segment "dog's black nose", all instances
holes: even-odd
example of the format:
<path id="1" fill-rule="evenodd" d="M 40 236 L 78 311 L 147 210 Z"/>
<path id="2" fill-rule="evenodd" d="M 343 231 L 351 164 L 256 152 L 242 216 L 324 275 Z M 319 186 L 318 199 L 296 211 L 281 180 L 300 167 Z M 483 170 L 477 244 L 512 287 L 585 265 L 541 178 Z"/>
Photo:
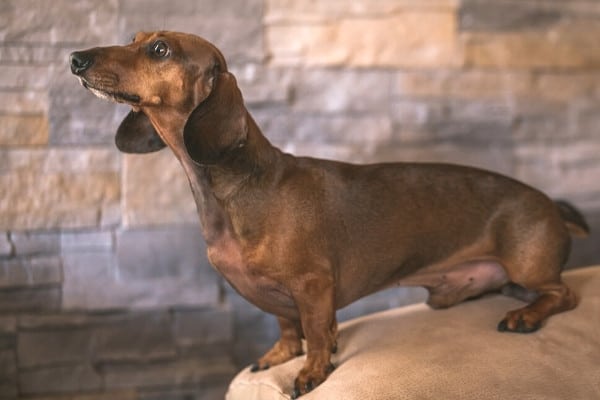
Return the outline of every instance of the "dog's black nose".
<path id="1" fill-rule="evenodd" d="M 73 52 L 70 56 L 70 65 L 72 73 L 76 75 L 80 75 L 90 67 L 93 63 L 93 57 L 89 53 L 83 52 Z"/>

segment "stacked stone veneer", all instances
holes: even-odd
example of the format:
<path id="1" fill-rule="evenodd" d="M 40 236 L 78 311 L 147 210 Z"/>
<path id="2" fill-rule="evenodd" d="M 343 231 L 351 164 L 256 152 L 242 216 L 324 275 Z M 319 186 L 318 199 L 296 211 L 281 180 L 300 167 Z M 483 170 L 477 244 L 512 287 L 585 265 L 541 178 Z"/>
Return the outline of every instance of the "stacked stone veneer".
<path id="1" fill-rule="evenodd" d="M 113 145 L 113 134 L 128 108 L 103 102 L 84 90 L 70 74 L 66 60 L 72 50 L 128 42 L 135 31 L 167 28 L 201 34 L 221 47 L 238 79 L 247 103 L 266 135 L 276 144 L 293 153 L 360 162 L 403 160 L 458 162 L 496 170 L 533 184 L 555 197 L 567 198 L 581 207 L 597 230 L 600 226 L 600 5 L 597 1 L 509 0 L 170 0 L 53 0 L 2 0 L 0 14 L 0 398 L 65 399 L 219 399 L 231 375 L 278 337 L 274 319 L 261 313 L 236 296 L 208 265 L 193 203 L 184 175 L 168 150 L 149 155 L 121 155 Z M 420 291 L 397 290 L 372 297 L 341 314 L 346 317 L 423 298 Z M 600 261 L 597 236 L 575 245 L 571 266 Z"/>

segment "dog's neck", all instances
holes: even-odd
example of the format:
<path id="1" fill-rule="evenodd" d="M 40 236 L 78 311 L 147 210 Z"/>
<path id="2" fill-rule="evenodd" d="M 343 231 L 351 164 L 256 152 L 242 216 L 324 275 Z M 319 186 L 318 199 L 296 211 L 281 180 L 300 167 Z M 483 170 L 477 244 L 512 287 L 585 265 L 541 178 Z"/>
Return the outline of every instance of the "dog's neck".
<path id="1" fill-rule="evenodd" d="M 228 205 L 236 201 L 236 195 L 243 186 L 254 184 L 268 176 L 272 170 L 271 166 L 282 156 L 281 151 L 272 145 L 262 133 L 248 112 L 247 119 L 248 132 L 247 139 L 241 147 L 234 149 L 215 165 L 201 165 L 193 161 L 186 150 L 183 140 L 182 127 L 186 117 L 179 117 L 162 114 L 154 116 L 148 113 L 151 120 L 160 136 L 172 151 L 181 164 L 187 176 L 199 214 L 204 236 L 208 245 L 221 238 L 230 235 L 233 231 L 231 219 L 227 211 Z"/>
<path id="2" fill-rule="evenodd" d="M 272 145 L 262 133 L 251 116 L 247 113 L 247 121 L 248 131 L 246 140 L 237 147 L 229 151 L 220 162 L 207 167 L 210 178 L 210 186 L 215 197 L 224 204 L 235 200 L 236 193 L 246 185 L 255 184 L 269 177 L 272 167 L 281 156 L 281 151 Z"/>

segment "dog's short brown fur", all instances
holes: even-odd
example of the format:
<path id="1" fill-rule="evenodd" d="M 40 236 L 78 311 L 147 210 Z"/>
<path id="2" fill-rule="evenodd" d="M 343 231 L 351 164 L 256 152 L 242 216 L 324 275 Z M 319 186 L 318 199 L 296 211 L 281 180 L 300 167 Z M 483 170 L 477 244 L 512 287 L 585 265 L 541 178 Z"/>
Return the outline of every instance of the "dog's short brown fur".
<path id="1" fill-rule="evenodd" d="M 277 315 L 282 338 L 254 365 L 254 371 L 282 363 L 302 353 L 301 338 L 307 340 L 307 359 L 295 381 L 294 398 L 309 391 L 324 380 L 334 370 L 329 358 L 336 347 L 337 328 L 335 310 L 382 288 L 398 285 L 422 285 L 430 292 L 429 305 L 443 308 L 513 283 L 538 294 L 533 303 L 508 313 L 498 326 L 501 331 L 532 332 L 549 316 L 575 307 L 577 298 L 559 278 L 570 249 L 569 231 L 585 236 L 589 231 L 581 215 L 565 202 L 555 203 L 539 191 L 504 176 L 467 167 L 439 164 L 401 163 L 359 165 L 286 155 L 267 141 L 244 106 L 243 99 L 220 51 L 207 41 L 192 35 L 170 32 L 139 33 L 130 45 L 89 49 L 71 54 L 71 68 L 85 87 L 100 96 L 133 106 L 117 131 L 116 144 L 121 151 L 139 153 L 155 151 L 167 145 L 179 159 L 189 179 L 197 205 L 210 261 L 241 295 L 265 311 Z"/>

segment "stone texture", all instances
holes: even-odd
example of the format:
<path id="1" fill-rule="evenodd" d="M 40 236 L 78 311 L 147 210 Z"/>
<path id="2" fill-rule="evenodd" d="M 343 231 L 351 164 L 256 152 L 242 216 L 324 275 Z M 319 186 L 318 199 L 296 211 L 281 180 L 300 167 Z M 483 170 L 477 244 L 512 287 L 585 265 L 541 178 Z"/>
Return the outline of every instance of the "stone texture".
<path id="1" fill-rule="evenodd" d="M 10 239 L 14 247 L 17 256 L 26 256 L 41 255 L 58 254 L 60 251 L 60 234 L 57 232 L 12 232 Z"/>
<path id="2" fill-rule="evenodd" d="M 183 169 L 170 150 L 163 150 L 156 153 L 140 155 L 124 155 L 123 190 L 123 222 L 126 227 L 135 227 L 174 223 L 193 223 L 199 221 L 194 200 L 186 177 Z"/>
<path id="3" fill-rule="evenodd" d="M 20 368 L 42 367 L 52 365 L 84 362 L 89 359 L 92 343 L 92 335 L 88 329 L 62 329 L 60 330 L 54 330 L 30 332 L 20 332 L 18 336 L 18 345 L 17 352 Z"/>
<path id="4" fill-rule="evenodd" d="M 314 65 L 368 67 L 422 67 L 459 66 L 462 62 L 462 53 L 457 41 L 455 15 L 451 12 L 424 12 L 416 10 L 409 10 L 387 17 L 342 19 L 338 21 L 318 24 L 296 24 L 292 23 L 267 25 L 266 39 L 271 51 L 271 62 L 276 65 Z M 390 40 L 390 38 L 402 38 L 402 40 Z"/>
<path id="5" fill-rule="evenodd" d="M 11 350 L 4 350 L 0 349 L 0 399 L 17 398 L 17 369 L 15 353 Z"/>
<path id="6" fill-rule="evenodd" d="M 60 285 L 62 281 L 62 271 L 60 258 L 56 256 L 50 256 L 46 257 L 39 257 L 24 259 L 18 259 L 0 260 L 0 289 L 7 288 L 29 287 L 47 285 Z"/>
<path id="7" fill-rule="evenodd" d="M 224 399 L 227 388 L 220 385 L 216 387 L 212 387 L 204 385 L 198 385 L 195 390 L 191 388 L 187 389 L 164 391 L 166 390 L 151 390 L 140 393 L 139 400 L 217 400 Z"/>
<path id="8" fill-rule="evenodd" d="M 47 393 L 54 393 L 77 392 L 94 391 L 100 389 L 102 385 L 102 376 L 90 366 L 86 365 L 60 366 L 20 371 L 19 376 L 19 382 L 20 394 L 25 395 L 31 395 Z"/>
<path id="9" fill-rule="evenodd" d="M 86 0 L 76 3 L 66 0 L 58 0 L 54 2 L 52 7 L 46 7 L 35 0 L 7 0 L 3 5 L 3 9 L 0 15 L 0 39 L 7 42 L 52 43 L 66 43 L 79 42 L 96 43 L 106 39 L 106 33 L 114 30 L 117 20 L 118 0 Z"/>
<path id="10" fill-rule="evenodd" d="M 76 231 L 78 232 L 63 232 L 61 235 L 61 251 L 66 252 L 77 252 L 100 251 L 112 250 L 114 240 L 112 231 L 98 231 L 82 232 Z"/>
<path id="11" fill-rule="evenodd" d="M 0 257 L 4 257 L 12 255 L 14 251 L 14 246 L 9 237 L 8 233 L 6 232 L 0 232 Z"/>
<path id="12" fill-rule="evenodd" d="M 48 144 L 48 139 L 49 125 L 47 116 L 40 114 L 10 114 L 8 115 L 0 115 L 0 145 L 5 146 L 40 145 Z"/>
<path id="13" fill-rule="evenodd" d="M 67 395 L 49 396 L 37 396 L 30 398 L 33 400 L 139 400 L 135 390 L 118 390 L 114 391 L 99 393 L 83 393 Z"/>
<path id="14" fill-rule="evenodd" d="M 519 31 L 544 30 L 551 27 L 561 20 L 564 15 L 560 10 L 541 7 L 539 3 L 516 1 L 493 2 L 478 0 L 467 0 L 461 2 L 461 6 L 459 12 L 460 29 L 470 31 Z"/>
<path id="15" fill-rule="evenodd" d="M 106 144 L 116 155 L 118 151 L 114 146 L 114 136 L 120 123 L 130 108 L 123 105 L 119 105 L 99 99 L 89 91 L 83 88 L 65 65 L 56 78 L 55 82 L 49 92 L 52 99 L 48 112 L 50 128 L 49 142 L 53 145 L 89 145 Z"/>
<path id="16" fill-rule="evenodd" d="M 306 113 L 347 113 L 351 115 L 360 112 L 380 112 L 389 106 L 388 93 L 387 89 L 390 85 L 391 75 L 386 71 L 375 70 L 371 71 L 346 70 L 340 71 L 329 69 L 312 69 L 305 71 L 298 76 L 297 81 L 293 88 L 294 93 L 292 106 L 295 111 Z"/>
<path id="17" fill-rule="evenodd" d="M 544 191 L 554 198 L 563 198 L 568 199 L 584 209 L 600 209 L 600 202 L 597 195 L 590 192 L 589 188 L 594 186 L 600 173 L 600 163 L 598 163 L 599 145 L 592 139 L 572 140 L 560 140 L 542 141 L 520 146 L 516 150 L 516 164 L 515 177 L 536 186 Z"/>
<path id="18" fill-rule="evenodd" d="M 104 220 L 103 215 L 119 205 L 120 190 L 118 170 L 118 157 L 114 152 L 96 149 L 76 150 L 51 149 L 53 150 L 20 150 L 0 151 L 0 185 L 6 190 L 0 201 L 0 229 L 7 228 L 20 230 L 38 228 L 102 226 Z"/>
<path id="19" fill-rule="evenodd" d="M 63 255 L 64 276 L 63 295 L 63 307 L 70 309 L 108 309 L 128 307 L 141 308 L 180 305 L 215 305 L 218 300 L 218 290 L 217 277 L 208 264 L 199 228 L 194 227 L 156 229 L 152 231 L 127 231 L 119 233 L 117 240 L 117 256 L 108 251 L 69 253 Z"/>
<path id="20" fill-rule="evenodd" d="M 139 0 L 128 0 L 121 11 L 119 24 L 121 28 L 122 36 L 131 35 L 137 31 L 170 30 L 187 32 L 202 36 L 217 45 L 226 57 L 229 64 L 239 62 L 260 61 L 264 59 L 263 33 L 261 21 L 263 4 L 262 0 L 252 0 L 248 1 L 236 0 L 225 3 L 213 0 L 206 0 L 195 2 L 187 2 L 179 0 L 174 4 L 152 1 L 153 6 Z M 140 7 L 156 9 L 155 13 L 139 13 Z M 233 29 L 223 29 L 223 26 L 236 27 Z M 205 11 L 210 9 L 210 15 Z M 230 12 L 235 9 L 235 13 Z"/>
<path id="21" fill-rule="evenodd" d="M 46 91 L 24 90 L 0 90 L 0 94 L 2 95 L 2 100 L 0 103 L 0 114 L 47 114 L 49 106 L 48 94 Z"/>
<path id="22" fill-rule="evenodd" d="M 406 70 L 395 73 L 392 89 L 392 96 L 401 98 L 426 97 L 443 98 L 447 97 L 473 99 L 503 98 L 508 99 L 530 96 L 533 91 L 534 79 L 530 72 L 475 70 L 435 70 L 431 71 L 417 70 Z"/>
<path id="23" fill-rule="evenodd" d="M 176 386 L 196 384 L 217 385 L 228 381 L 233 378 L 236 371 L 232 363 L 226 357 L 208 360 L 186 359 L 174 361 L 165 361 L 148 364 L 142 369 L 136 364 L 110 364 L 103 367 L 106 388 L 158 387 L 170 385 Z"/>
<path id="24" fill-rule="evenodd" d="M 455 11 L 459 3 L 459 0 L 380 0 L 376 1 L 368 0 L 357 0 L 350 2 L 338 0 L 267 0 L 265 19 L 267 23 L 283 23 L 292 21 L 307 24 L 318 22 L 336 20 L 346 17 L 359 17 L 364 15 L 385 17 L 391 14 L 417 10 L 433 12 L 446 12 Z"/>
<path id="25" fill-rule="evenodd" d="M 13 312 L 54 311 L 60 308 L 61 298 L 61 291 L 60 287 L 44 287 L 32 289 L 20 289 L 0 290 L 0 313 Z"/>
<path id="26" fill-rule="evenodd" d="M 173 358 L 176 354 L 170 319 L 167 313 L 150 313 L 146 312 L 114 317 L 94 329 L 94 361 L 99 362 L 108 362 L 112 361 L 121 362 L 130 361 L 143 362 L 158 359 Z"/>
<path id="27" fill-rule="evenodd" d="M 557 68 L 561 69 L 574 68 L 595 68 L 600 66 L 600 48 L 593 39 L 600 31 L 600 20 L 581 19 L 577 20 L 568 20 L 557 25 L 551 30 L 540 32 L 534 32 L 494 34 L 486 33 L 466 35 L 465 54 L 465 62 L 472 67 L 523 68 Z"/>
<path id="28" fill-rule="evenodd" d="M 222 306 L 224 307 L 213 309 L 191 310 L 176 310 L 174 313 L 174 334 L 177 344 L 181 346 L 189 346 L 231 342 L 233 338 L 233 324 L 232 311 L 230 307 Z"/>
<path id="29" fill-rule="evenodd" d="M 553 72 L 542 73 L 538 75 L 533 92 L 537 96 L 546 101 L 554 101 L 562 103 L 568 103 L 576 99 L 582 99 L 597 100 L 600 96 L 600 82 L 598 78 L 598 72 L 582 71 L 580 72 L 573 72 L 568 74 Z"/>
<path id="30" fill-rule="evenodd" d="M 134 291 L 128 291 L 124 283 L 119 282 L 116 272 L 116 258 L 111 252 L 89 252 L 87 253 L 68 253 L 63 256 L 63 262 L 64 280 L 63 285 L 62 308 L 67 309 L 115 309 L 127 307 L 130 297 L 134 296 Z"/>

